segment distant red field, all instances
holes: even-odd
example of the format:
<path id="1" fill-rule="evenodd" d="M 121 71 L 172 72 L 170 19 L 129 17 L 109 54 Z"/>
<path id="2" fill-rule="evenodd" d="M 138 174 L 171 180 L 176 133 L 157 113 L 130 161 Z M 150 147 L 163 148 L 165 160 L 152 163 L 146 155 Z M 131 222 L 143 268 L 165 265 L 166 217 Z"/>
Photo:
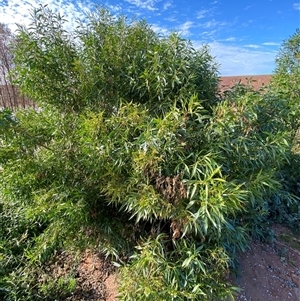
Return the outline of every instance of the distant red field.
<path id="1" fill-rule="evenodd" d="M 268 85 L 270 83 L 271 75 L 248 75 L 250 76 L 244 75 L 240 75 L 242 76 L 221 76 L 220 79 L 219 88 L 221 92 L 231 88 L 232 87 L 237 83 L 239 83 L 246 84 L 251 83 L 254 89 L 259 89 L 260 87 Z"/>

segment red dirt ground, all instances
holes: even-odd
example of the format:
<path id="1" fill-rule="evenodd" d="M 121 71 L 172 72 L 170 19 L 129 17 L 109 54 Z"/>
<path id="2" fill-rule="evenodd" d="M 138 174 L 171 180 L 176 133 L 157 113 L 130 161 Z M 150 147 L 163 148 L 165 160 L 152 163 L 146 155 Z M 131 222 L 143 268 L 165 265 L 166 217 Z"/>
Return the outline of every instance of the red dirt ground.
<path id="1" fill-rule="evenodd" d="M 232 275 L 230 280 L 234 285 L 239 286 L 242 290 L 235 300 L 236 301 L 300 301 L 300 240 L 293 235 L 290 230 L 278 225 L 274 226 L 275 240 L 270 244 L 256 242 L 252 242 L 250 246 L 250 250 L 244 253 L 239 256 L 239 269 L 236 277 Z M 290 237 L 292 245 L 284 240 L 285 237 Z"/>
<path id="2" fill-rule="evenodd" d="M 256 75 L 250 76 L 252 75 L 246 76 L 248 75 L 242 75 L 240 76 L 224 76 L 220 77 L 219 89 L 222 92 L 232 87 L 237 83 L 241 83 L 246 85 L 250 83 L 253 87 L 255 89 L 259 89 L 260 87 L 268 85 L 270 81 L 271 77 L 271 75 Z"/>
<path id="3" fill-rule="evenodd" d="M 273 226 L 274 238 L 270 243 L 252 242 L 248 251 L 239 255 L 239 266 L 237 271 L 237 275 L 230 275 L 229 280 L 234 286 L 238 286 L 242 291 L 235 297 L 235 301 L 300 301 L 300 239 L 296 236 L 288 229 L 279 225 Z M 114 267 L 101 256 L 95 254 L 87 250 L 83 255 L 77 269 L 79 278 L 77 288 L 73 295 L 65 301 L 84 301 L 88 300 L 101 301 L 118 301 L 117 295 L 118 293 L 117 272 Z"/>

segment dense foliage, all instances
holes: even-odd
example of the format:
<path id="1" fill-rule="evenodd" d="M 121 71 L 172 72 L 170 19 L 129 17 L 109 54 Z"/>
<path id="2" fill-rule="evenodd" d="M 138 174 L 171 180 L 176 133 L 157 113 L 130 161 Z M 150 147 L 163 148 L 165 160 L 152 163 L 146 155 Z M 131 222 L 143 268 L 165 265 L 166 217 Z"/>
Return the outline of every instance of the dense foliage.
<path id="1" fill-rule="evenodd" d="M 289 155 L 289 162 L 281 171 L 281 181 L 286 188 L 286 190 L 292 192 L 296 195 L 300 196 L 300 109 L 300 55 L 300 31 L 298 28 L 294 34 L 284 41 L 276 58 L 276 68 L 270 84 L 270 94 L 275 95 L 283 100 L 287 109 L 284 113 L 285 124 L 294 140 L 292 144 L 293 146 Z M 280 198 L 276 198 L 273 200 L 272 215 L 278 221 L 286 223 L 299 232 L 300 230 L 300 204 L 299 202 L 289 207 L 287 203 Z"/>
<path id="2" fill-rule="evenodd" d="M 300 89 L 299 85 L 300 73 L 300 31 L 298 28 L 293 35 L 283 42 L 282 46 L 276 59 L 276 68 L 271 83 L 272 91 L 277 93 L 280 96 L 286 100 L 290 108 L 289 113 L 286 117 L 287 122 L 289 122 L 292 129 L 295 133 L 299 129 L 300 125 L 300 119 L 298 114 L 300 110 L 300 104 L 299 100 L 300 96 Z"/>
<path id="3" fill-rule="evenodd" d="M 76 285 L 76 279 L 72 273 L 55 280 L 41 268 L 62 250 L 77 250 L 83 248 L 94 248 L 112 257 L 121 267 L 120 300 L 225 300 L 236 291 L 226 280 L 229 267 L 233 267 L 236 251 L 246 249 L 250 234 L 262 238 L 275 201 L 279 199 L 284 206 L 297 206 L 297 199 L 282 182 L 282 169 L 288 166 L 294 137 L 285 118 L 293 109 L 279 93 L 260 93 L 247 88 L 242 93 L 237 90 L 220 97 L 217 92 L 218 77 L 217 67 L 206 46 L 196 51 L 190 43 L 174 33 L 167 37 L 160 37 L 143 21 L 130 21 L 123 17 L 113 17 L 103 8 L 89 16 L 88 21 L 71 34 L 63 29 L 64 20 L 43 6 L 33 12 L 33 23 L 27 28 L 20 27 L 15 55 L 14 79 L 24 93 L 39 104 L 40 110 L 2 111 L 0 120 L 1 140 L 0 162 L 1 166 L 0 235 L 1 268 L 0 273 L 0 296 L 5 300 L 52 300 L 66 297 Z"/>
<path id="4" fill-rule="evenodd" d="M 44 8 L 34 11 L 35 23 L 30 27 L 21 29 L 19 37 L 23 47 L 16 47 L 16 64 L 17 82 L 22 91 L 40 103 L 47 103 L 68 112 L 72 111 L 79 112 L 87 108 L 94 110 L 104 110 L 111 113 L 119 104 L 123 100 L 147 105 L 150 110 L 156 112 L 167 111 L 170 105 L 176 100 L 180 101 L 196 93 L 200 99 L 214 100 L 217 86 L 217 69 L 206 47 L 199 51 L 194 50 L 190 42 L 182 39 L 175 33 L 167 37 L 160 37 L 143 21 L 130 21 L 121 16 L 117 19 L 104 9 L 98 10 L 89 16 L 89 23 L 81 24 L 73 34 L 69 34 L 63 30 L 63 19 L 59 16 Z"/>

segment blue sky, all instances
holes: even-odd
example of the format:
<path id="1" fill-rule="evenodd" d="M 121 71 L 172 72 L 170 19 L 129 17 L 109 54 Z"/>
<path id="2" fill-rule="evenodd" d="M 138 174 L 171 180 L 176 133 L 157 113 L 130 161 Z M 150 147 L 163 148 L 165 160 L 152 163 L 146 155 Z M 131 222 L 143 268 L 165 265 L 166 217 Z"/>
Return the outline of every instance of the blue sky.
<path id="1" fill-rule="evenodd" d="M 263 0 L 241 1 L 210 0 L 206 1 L 192 0 L 181 1 L 177 0 L 125 0 L 121 1 L 109 0 L 46 0 L 42 1 L 36 0 L 0 0 L 0 22 L 7 23 L 14 31 L 16 23 L 27 24 L 30 10 L 40 2 L 46 4 L 55 11 L 61 12 L 69 21 L 68 25 L 71 29 L 75 24 L 76 19 L 84 19 L 86 10 L 92 10 L 95 4 L 105 5 L 113 14 L 121 14 L 146 20 L 154 30 L 166 36 L 171 31 L 177 31 L 183 37 L 191 40 L 196 48 L 204 44 L 209 44 L 212 54 L 220 65 L 219 70 L 221 75 L 245 75 L 268 74 L 273 73 L 275 66 L 274 61 L 282 42 L 295 32 L 300 26 L 300 3 L 295 0 Z"/>

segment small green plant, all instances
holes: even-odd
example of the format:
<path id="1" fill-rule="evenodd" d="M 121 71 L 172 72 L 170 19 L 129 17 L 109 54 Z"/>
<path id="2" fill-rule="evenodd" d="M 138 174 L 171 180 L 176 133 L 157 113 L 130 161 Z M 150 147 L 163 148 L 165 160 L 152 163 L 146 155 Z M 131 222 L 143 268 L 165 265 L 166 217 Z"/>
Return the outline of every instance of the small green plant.
<path id="1" fill-rule="evenodd" d="M 295 237 L 295 235 L 290 235 L 292 234 L 283 233 L 285 234 L 281 234 L 279 238 L 280 240 L 285 242 L 289 244 L 292 248 L 294 248 L 298 250 L 300 250 L 300 240 Z"/>
<path id="2" fill-rule="evenodd" d="M 216 295 L 220 300 L 229 296 L 234 300 L 233 296 L 236 289 L 225 281 L 228 271 L 228 258 L 223 249 L 216 246 L 211 245 L 208 249 L 204 243 L 196 243 L 192 240 L 183 240 L 176 242 L 173 250 L 169 249 L 169 238 L 160 235 L 153 239 L 149 239 L 137 247 L 137 252 L 132 257 L 132 262 L 127 266 L 123 267 L 121 275 L 121 295 L 120 300 L 148 300 L 216 300 Z"/>

